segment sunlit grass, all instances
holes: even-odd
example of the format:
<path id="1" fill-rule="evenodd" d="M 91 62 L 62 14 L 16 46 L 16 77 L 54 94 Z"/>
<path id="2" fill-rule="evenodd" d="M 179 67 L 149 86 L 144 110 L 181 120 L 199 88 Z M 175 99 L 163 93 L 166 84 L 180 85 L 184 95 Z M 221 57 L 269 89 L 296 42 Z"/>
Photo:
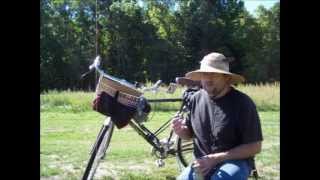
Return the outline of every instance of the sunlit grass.
<path id="1" fill-rule="evenodd" d="M 41 177 L 51 177 L 56 176 L 60 179 L 80 179 L 88 159 L 91 147 L 94 142 L 104 118 L 103 116 L 96 112 L 81 112 L 77 113 L 67 112 L 50 112 L 41 112 L 41 136 L 40 161 Z M 100 175 L 100 179 L 110 179 L 115 176 L 121 179 L 168 179 L 176 177 L 179 173 L 175 158 L 170 158 L 165 160 L 166 166 L 162 168 L 158 168 L 155 164 L 156 158 L 151 156 L 151 146 L 130 127 L 126 127 L 122 129 L 115 129 L 108 152 L 107 159 L 101 163 Z M 279 179 L 280 148 L 279 139 L 279 111 L 273 111 L 271 112 L 259 112 L 262 126 L 264 139 L 262 152 L 256 156 L 256 160 L 257 166 L 261 176 L 265 179 Z M 174 114 L 174 111 L 156 113 L 152 119 L 144 124 L 152 131 L 154 131 Z M 168 136 L 168 130 L 160 136 L 163 138 Z"/>
<path id="2" fill-rule="evenodd" d="M 92 110 L 92 102 L 95 96 L 94 92 L 72 91 L 49 91 L 40 95 L 40 107 L 41 111 L 64 112 L 83 112 Z M 271 83 L 269 84 L 252 84 L 240 85 L 236 87 L 236 88 L 250 96 L 256 104 L 259 111 L 275 111 L 280 110 L 280 83 Z M 163 85 L 157 93 L 148 91 L 143 95 L 148 99 L 180 98 L 181 98 L 184 88 L 178 87 L 174 94 L 170 94 L 166 93 L 167 87 Z M 180 102 L 175 102 L 173 103 L 158 103 L 153 105 L 152 108 L 155 110 L 160 110 L 164 111 L 173 110 L 178 110 L 179 108 Z M 149 83 L 148 87 L 152 85 Z"/>

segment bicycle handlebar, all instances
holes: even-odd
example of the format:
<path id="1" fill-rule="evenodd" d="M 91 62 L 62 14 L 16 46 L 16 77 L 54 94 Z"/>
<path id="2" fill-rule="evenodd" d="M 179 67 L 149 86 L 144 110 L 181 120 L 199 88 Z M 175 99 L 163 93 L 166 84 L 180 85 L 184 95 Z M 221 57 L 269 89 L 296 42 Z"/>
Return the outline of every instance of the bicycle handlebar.
<path id="1" fill-rule="evenodd" d="M 150 91 L 157 92 L 162 82 L 162 80 L 158 80 L 153 86 L 149 88 L 143 87 L 142 90 L 143 92 Z"/>
<path id="2" fill-rule="evenodd" d="M 89 67 L 89 70 L 92 70 L 94 68 L 98 70 L 98 71 L 102 69 L 99 68 L 101 61 L 101 57 L 99 56 L 97 56 L 94 61 L 93 64 L 92 63 Z"/>
<path id="3" fill-rule="evenodd" d="M 100 67 L 101 61 L 101 57 L 99 56 L 97 56 L 94 61 L 89 67 L 90 72 L 94 70 L 94 69 L 101 75 L 102 75 L 107 78 L 115 81 L 118 82 L 123 85 L 127 86 L 131 88 L 136 89 L 135 85 L 129 82 L 124 79 L 120 79 L 110 75 L 104 72 Z M 148 88 L 144 87 L 142 88 L 142 92 L 150 91 L 157 92 L 162 82 L 161 80 L 158 80 L 152 87 Z"/>

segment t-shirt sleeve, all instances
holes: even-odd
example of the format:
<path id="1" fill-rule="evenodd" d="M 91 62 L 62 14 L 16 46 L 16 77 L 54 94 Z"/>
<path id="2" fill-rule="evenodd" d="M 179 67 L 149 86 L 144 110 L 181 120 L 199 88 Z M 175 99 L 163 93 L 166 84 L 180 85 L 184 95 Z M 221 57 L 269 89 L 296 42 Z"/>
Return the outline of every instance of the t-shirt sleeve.
<path id="1" fill-rule="evenodd" d="M 195 109 L 195 100 L 192 96 L 190 99 L 190 100 L 187 105 L 189 110 L 189 111 L 186 116 L 185 119 L 186 117 L 186 125 L 191 132 L 193 134 L 194 134 L 191 121 L 192 118 L 191 117 L 192 114 L 190 113 L 193 113 Z"/>
<path id="2" fill-rule="evenodd" d="M 240 137 L 241 144 L 245 144 L 263 140 L 262 130 L 261 128 L 260 119 L 257 111 L 256 106 L 252 100 L 248 97 L 246 98 L 245 98 L 240 109 L 239 133 Z"/>
<path id="3" fill-rule="evenodd" d="M 186 117 L 186 125 L 193 135 L 193 131 L 191 123 L 191 115 L 189 112 Z"/>

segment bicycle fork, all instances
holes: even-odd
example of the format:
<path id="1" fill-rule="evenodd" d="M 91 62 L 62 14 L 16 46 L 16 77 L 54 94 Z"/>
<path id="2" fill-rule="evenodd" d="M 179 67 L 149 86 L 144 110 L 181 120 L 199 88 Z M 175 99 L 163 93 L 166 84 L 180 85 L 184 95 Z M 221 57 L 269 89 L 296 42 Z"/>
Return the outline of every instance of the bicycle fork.
<path id="1" fill-rule="evenodd" d="M 104 158 L 106 149 L 103 146 L 103 154 L 101 157 L 99 153 L 99 147 L 102 146 L 100 145 L 105 146 L 103 141 L 104 138 L 103 138 L 106 134 L 110 127 L 107 123 L 110 119 L 108 118 L 110 117 L 106 118 L 102 127 L 97 137 L 97 140 L 93 146 L 90 153 L 91 155 L 89 160 L 82 178 L 82 180 L 91 180 L 93 177 L 95 172 L 95 168 L 92 172 L 91 169 L 94 164 L 95 159 L 97 158 L 101 159 Z M 100 162 L 95 162 L 98 163 Z"/>
<path id="2" fill-rule="evenodd" d="M 104 134 L 103 131 L 106 131 L 110 128 L 106 126 L 108 126 L 108 123 L 110 120 L 108 116 L 104 121 L 103 125 L 102 125 L 98 134 L 97 139 L 101 139 L 99 138 L 102 136 L 102 132 L 104 136 L 105 132 Z M 95 142 L 91 149 L 90 154 L 92 154 L 97 147 L 98 143 L 98 141 L 95 141 Z"/>

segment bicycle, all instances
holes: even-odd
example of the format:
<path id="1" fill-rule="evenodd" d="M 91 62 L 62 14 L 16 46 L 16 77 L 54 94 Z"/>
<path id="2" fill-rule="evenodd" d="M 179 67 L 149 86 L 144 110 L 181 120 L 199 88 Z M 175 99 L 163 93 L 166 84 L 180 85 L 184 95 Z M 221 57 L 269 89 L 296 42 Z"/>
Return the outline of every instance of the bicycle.
<path id="1" fill-rule="evenodd" d="M 143 107 L 143 103 L 138 103 L 136 112 L 134 117 L 129 120 L 128 124 L 153 147 L 152 154 L 158 158 L 156 162 L 159 168 L 165 165 L 163 160 L 169 157 L 176 157 L 180 168 L 181 169 L 187 166 L 192 159 L 193 145 L 192 141 L 187 141 L 180 139 L 171 129 L 168 138 L 160 140 L 158 135 L 169 127 L 173 117 L 160 126 L 155 132 L 151 132 L 148 128 L 144 126 L 143 122 L 145 122 L 148 115 L 149 114 L 142 111 Z M 90 71 L 96 70 L 100 75 L 96 90 L 96 94 L 98 94 L 105 90 L 110 91 L 106 85 L 106 83 L 114 83 L 118 86 L 124 87 L 131 93 L 127 94 L 123 93 L 124 96 L 128 96 L 132 98 L 131 94 L 134 94 L 142 102 L 154 103 L 159 102 L 175 102 L 180 101 L 182 102 L 178 111 L 174 116 L 184 116 L 188 111 L 186 98 L 166 99 L 146 99 L 136 86 L 123 79 L 119 79 L 106 73 L 100 69 L 100 57 L 97 56 L 93 64 L 89 66 Z M 115 124 L 110 117 L 106 117 L 90 153 L 90 157 L 81 180 L 92 180 L 100 161 L 106 157 L 106 150 L 108 149 L 112 136 Z M 142 92 L 151 91 L 157 91 L 162 81 L 158 81 L 155 85 L 150 88 L 142 87 Z M 170 85 L 168 91 L 174 91 L 175 87 Z M 195 92 L 197 89 L 188 88 L 186 91 Z M 88 72 L 84 74 L 85 76 Z"/>

